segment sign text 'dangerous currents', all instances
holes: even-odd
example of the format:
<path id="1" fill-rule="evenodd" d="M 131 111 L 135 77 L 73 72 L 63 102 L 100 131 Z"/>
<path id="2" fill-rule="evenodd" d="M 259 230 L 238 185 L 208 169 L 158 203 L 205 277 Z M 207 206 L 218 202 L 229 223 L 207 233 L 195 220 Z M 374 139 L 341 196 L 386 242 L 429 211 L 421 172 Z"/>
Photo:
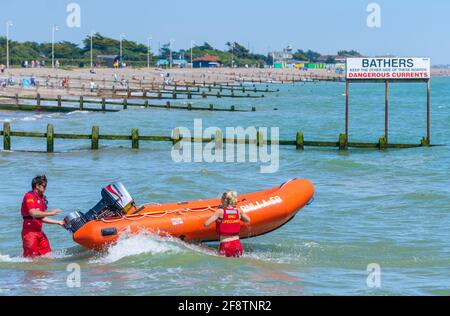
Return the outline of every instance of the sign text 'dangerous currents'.
<path id="1" fill-rule="evenodd" d="M 366 79 L 371 80 L 422 80 L 430 79 L 431 73 L 431 65 L 430 58 L 347 58 L 347 79 L 362 80 Z"/>

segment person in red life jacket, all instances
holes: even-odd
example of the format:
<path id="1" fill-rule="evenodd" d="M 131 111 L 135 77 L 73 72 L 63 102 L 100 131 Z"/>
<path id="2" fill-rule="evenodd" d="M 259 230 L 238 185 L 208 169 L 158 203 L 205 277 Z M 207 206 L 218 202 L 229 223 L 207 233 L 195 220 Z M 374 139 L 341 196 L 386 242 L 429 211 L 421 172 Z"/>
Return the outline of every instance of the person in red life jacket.
<path id="1" fill-rule="evenodd" d="M 47 218 L 58 214 L 62 211 L 58 209 L 47 211 L 47 200 L 44 194 L 47 186 L 47 178 L 44 176 L 38 176 L 32 180 L 32 191 L 25 194 L 22 204 L 21 212 L 23 219 L 22 237 L 23 243 L 23 256 L 32 258 L 42 256 L 51 252 L 50 244 L 47 237 L 42 230 L 43 223 L 50 224 L 55 224 L 64 227 L 65 225 L 63 221 L 58 221 Z"/>
<path id="2" fill-rule="evenodd" d="M 219 254 L 228 257 L 240 257 L 243 253 L 243 248 L 240 239 L 241 221 L 248 223 L 252 220 L 241 210 L 236 207 L 237 203 L 237 192 L 230 192 L 226 194 L 223 209 L 219 207 L 215 213 L 204 224 L 206 228 L 216 221 L 216 230 L 220 237 L 220 245 Z"/>

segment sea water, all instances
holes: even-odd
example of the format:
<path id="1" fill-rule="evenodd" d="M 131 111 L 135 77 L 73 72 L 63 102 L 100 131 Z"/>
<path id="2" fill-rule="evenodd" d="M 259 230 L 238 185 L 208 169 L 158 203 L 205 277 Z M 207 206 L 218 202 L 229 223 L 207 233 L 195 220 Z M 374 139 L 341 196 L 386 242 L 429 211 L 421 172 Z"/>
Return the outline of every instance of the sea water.
<path id="1" fill-rule="evenodd" d="M 171 160 L 171 143 L 142 142 L 140 151 L 132 151 L 130 141 L 100 141 L 101 151 L 90 151 L 90 141 L 55 140 L 55 154 L 38 153 L 46 149 L 46 139 L 12 138 L 13 152 L 0 152 L 0 189 L 2 218 L 0 222 L 0 295 L 321 295 L 450 295 L 450 246 L 450 151 L 448 146 L 385 151 L 354 149 L 344 153 L 332 148 L 309 148 L 298 152 L 294 146 L 280 147 L 280 167 L 277 173 L 261 174 L 259 163 L 176 163 Z M 63 208 L 60 218 L 75 210 L 86 211 L 99 201 L 101 188 L 113 181 L 122 181 L 138 203 L 183 201 L 216 197 L 225 190 L 251 192 L 274 187 L 292 178 L 308 178 L 314 183 L 316 190 L 315 202 L 301 211 L 288 225 L 267 235 L 243 241 L 245 255 L 239 259 L 226 259 L 216 255 L 217 244 L 193 245 L 177 240 L 145 235 L 124 238 L 101 254 L 84 249 L 73 242 L 69 233 L 59 227 L 44 226 L 54 251 L 49 257 L 32 260 L 22 258 L 20 205 L 33 177 L 43 173 L 49 178 L 47 194 L 51 208 Z M 344 130 L 345 108 L 345 83 L 308 83 L 272 86 L 281 90 L 262 99 L 224 99 L 192 100 L 194 106 L 231 107 L 248 109 L 255 105 L 258 111 L 245 113 L 203 112 L 134 108 L 116 113 L 75 112 L 68 114 L 44 114 L 0 112 L 0 121 L 10 121 L 13 130 L 45 132 L 47 124 L 54 124 L 55 132 L 89 134 L 93 125 L 100 125 L 100 133 L 131 135 L 131 128 L 139 128 L 140 134 L 170 136 L 172 129 L 181 126 L 193 129 L 194 119 L 202 119 L 204 127 L 279 127 L 281 140 L 295 140 L 296 131 L 303 131 L 306 140 L 336 141 Z M 390 143 L 418 143 L 426 133 L 426 84 L 392 84 L 390 88 Z M 355 84 L 350 87 L 350 141 L 375 142 L 384 134 L 384 84 Z M 450 145 L 450 78 L 433 78 L 432 83 L 432 119 L 431 140 L 433 144 Z M 72 263 L 80 267 L 80 287 L 72 287 L 70 281 Z M 370 264 L 379 268 L 373 285 Z"/>

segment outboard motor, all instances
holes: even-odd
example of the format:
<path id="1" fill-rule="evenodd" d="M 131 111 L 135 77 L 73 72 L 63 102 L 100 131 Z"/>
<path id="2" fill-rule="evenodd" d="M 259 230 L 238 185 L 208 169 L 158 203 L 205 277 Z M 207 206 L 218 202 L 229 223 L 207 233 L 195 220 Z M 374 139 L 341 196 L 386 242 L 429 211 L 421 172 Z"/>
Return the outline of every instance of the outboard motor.
<path id="1" fill-rule="evenodd" d="M 66 229 L 74 233 L 90 221 L 106 218 L 120 217 L 129 213 L 136 209 L 134 201 L 122 183 L 116 182 L 102 189 L 101 194 L 102 198 L 95 207 L 90 210 L 85 214 L 77 211 L 70 214 L 64 219 L 66 225 Z"/>

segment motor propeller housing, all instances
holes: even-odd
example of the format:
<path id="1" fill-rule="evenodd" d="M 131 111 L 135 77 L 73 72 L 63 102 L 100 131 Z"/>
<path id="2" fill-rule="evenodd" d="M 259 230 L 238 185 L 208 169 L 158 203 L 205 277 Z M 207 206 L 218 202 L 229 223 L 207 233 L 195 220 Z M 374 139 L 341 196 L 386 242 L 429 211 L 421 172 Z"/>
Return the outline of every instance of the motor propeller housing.
<path id="1" fill-rule="evenodd" d="M 64 219 L 66 229 L 74 233 L 80 229 L 90 221 L 106 218 L 119 217 L 128 214 L 134 210 L 135 210 L 135 203 L 133 199 L 122 183 L 117 182 L 103 188 L 101 192 L 102 199 L 90 210 L 88 212 L 84 213 L 77 211 L 73 212 Z"/>

